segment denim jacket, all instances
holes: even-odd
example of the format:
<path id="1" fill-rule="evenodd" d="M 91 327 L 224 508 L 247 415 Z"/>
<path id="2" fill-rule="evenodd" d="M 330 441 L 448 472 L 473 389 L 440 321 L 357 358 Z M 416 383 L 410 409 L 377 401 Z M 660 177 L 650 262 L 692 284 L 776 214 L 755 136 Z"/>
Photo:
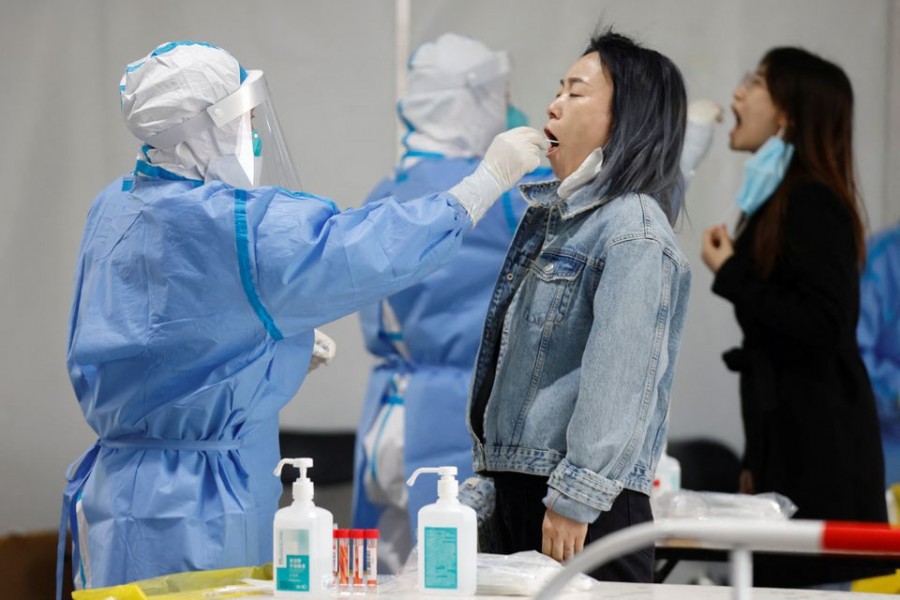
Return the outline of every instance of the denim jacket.
<path id="1" fill-rule="evenodd" d="M 669 395 L 686 313 L 690 284 L 690 269 L 663 211 L 652 197 L 634 194 L 605 198 L 597 182 L 587 184 L 564 201 L 556 193 L 559 180 L 519 186 L 529 205 L 510 247 L 487 314 L 467 409 L 469 430 L 474 440 L 474 465 L 476 472 L 511 471 L 548 477 L 548 492 L 543 504 L 562 515 L 583 522 L 592 522 L 610 507 L 623 488 L 649 494 L 666 435 Z"/>

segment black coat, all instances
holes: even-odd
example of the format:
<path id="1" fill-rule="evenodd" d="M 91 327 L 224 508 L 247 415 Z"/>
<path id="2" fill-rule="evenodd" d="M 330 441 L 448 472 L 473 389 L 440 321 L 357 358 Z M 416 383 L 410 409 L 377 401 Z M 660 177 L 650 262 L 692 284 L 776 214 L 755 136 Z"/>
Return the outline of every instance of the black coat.
<path id="1" fill-rule="evenodd" d="M 774 204 L 766 204 L 748 222 L 735 243 L 735 255 L 724 263 L 714 279 L 713 292 L 732 302 L 744 335 L 743 346 L 723 355 L 728 368 L 739 372 L 745 443 L 744 466 L 752 472 L 756 493 L 776 491 L 790 498 L 799 508 L 794 518 L 802 519 L 886 522 L 886 509 L 880 432 L 872 389 L 855 340 L 859 308 L 859 276 L 851 215 L 831 189 L 816 183 L 799 183 L 790 188 L 784 218 L 784 248 L 769 279 L 761 280 L 753 266 L 752 243 L 764 211 L 777 209 Z M 774 557 L 756 561 L 754 585 L 789 587 L 839 581 L 892 572 L 892 568 L 876 568 L 858 563 L 834 563 L 817 558 Z"/>

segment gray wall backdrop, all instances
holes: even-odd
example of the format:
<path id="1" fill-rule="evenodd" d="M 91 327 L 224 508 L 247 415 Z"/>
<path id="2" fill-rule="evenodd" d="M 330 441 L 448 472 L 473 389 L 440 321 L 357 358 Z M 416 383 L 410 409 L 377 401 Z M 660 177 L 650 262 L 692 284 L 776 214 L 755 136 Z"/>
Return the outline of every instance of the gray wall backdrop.
<path id="1" fill-rule="evenodd" d="M 229 49 L 246 67 L 265 69 L 305 190 L 333 198 L 342 208 L 358 205 L 374 183 L 391 169 L 395 157 L 394 66 L 395 6 L 391 0 L 270 0 L 264 3 L 160 0 L 151 4 L 120 0 L 7 0 L 1 4 L 0 106 L 4 120 L 0 159 L 3 217 L 0 221 L 0 469 L 0 533 L 57 527 L 64 469 L 95 439 L 83 420 L 68 382 L 65 359 L 72 272 L 84 218 L 96 192 L 108 181 L 133 167 L 138 144 L 122 126 L 117 85 L 124 66 L 169 39 L 203 39 Z M 622 0 L 412 0 L 411 47 L 448 30 L 471 35 L 496 48 L 508 48 L 515 62 L 511 98 L 539 127 L 561 74 L 581 51 L 590 32 L 600 20 L 671 56 L 683 70 L 691 97 L 710 97 L 727 106 L 735 82 L 774 44 L 800 44 L 840 63 L 849 74 L 857 94 L 857 160 L 871 225 L 874 230 L 900 219 L 900 115 L 900 0 Z M 671 436 L 704 435 L 720 439 L 739 451 L 743 447 L 735 378 L 721 365 L 720 353 L 740 340 L 729 306 L 709 293 L 710 277 L 698 256 L 701 231 L 721 218 L 739 186 L 743 158 L 727 151 L 727 133 L 734 121 L 729 114 L 688 193 L 689 216 L 678 234 L 694 268 L 694 290 L 673 398 Z M 303 430 L 353 430 L 371 361 L 364 350 L 354 315 L 328 326 L 340 349 L 332 367 L 315 372 L 282 415 L 283 426 Z"/>

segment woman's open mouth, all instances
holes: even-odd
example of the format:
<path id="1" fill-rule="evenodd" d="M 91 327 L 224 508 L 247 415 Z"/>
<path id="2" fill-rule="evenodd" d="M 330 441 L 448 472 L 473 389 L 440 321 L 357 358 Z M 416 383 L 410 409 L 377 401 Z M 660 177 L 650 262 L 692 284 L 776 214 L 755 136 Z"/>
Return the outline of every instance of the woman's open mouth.
<path id="1" fill-rule="evenodd" d="M 548 157 L 555 153 L 559 146 L 559 142 L 556 137 L 549 129 L 545 127 L 543 131 L 544 135 L 546 139 L 550 144 L 547 152 Z"/>
<path id="2" fill-rule="evenodd" d="M 733 114 L 735 118 L 735 125 L 731 131 L 731 134 L 738 130 L 741 124 L 741 116 L 733 105 L 731 108 Z"/>

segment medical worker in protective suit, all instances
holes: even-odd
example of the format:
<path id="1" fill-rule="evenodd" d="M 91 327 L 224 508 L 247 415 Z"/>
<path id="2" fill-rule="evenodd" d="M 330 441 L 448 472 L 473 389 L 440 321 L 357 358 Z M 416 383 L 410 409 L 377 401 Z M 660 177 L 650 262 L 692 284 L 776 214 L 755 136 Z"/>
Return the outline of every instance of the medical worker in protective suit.
<path id="1" fill-rule="evenodd" d="M 354 527 L 380 529 L 379 560 L 383 572 L 397 572 L 414 545 L 418 510 L 434 500 L 434 488 L 425 485 L 406 487 L 406 480 L 418 467 L 456 465 L 460 482 L 472 475 L 472 441 L 465 424 L 465 409 L 473 366 L 492 290 L 519 222 L 527 206 L 515 187 L 487 212 L 474 231 L 464 238 L 460 252 L 452 262 L 426 279 L 360 311 L 363 333 L 368 350 L 380 360 L 372 372 L 357 437 L 353 518 Z M 404 140 L 405 152 L 391 177 L 383 179 L 366 198 L 367 205 L 389 195 L 401 201 L 450 187 L 474 171 L 495 134 L 524 123 L 526 117 L 508 103 L 510 67 L 506 52 L 494 51 L 479 41 L 453 34 L 445 34 L 418 47 L 408 62 L 408 91 L 398 104 L 398 114 L 408 130 Z M 707 99 L 691 103 L 682 164 L 685 179 L 689 179 L 710 146 L 714 122 L 721 119 L 722 108 Z M 523 177 L 521 184 L 555 177 L 550 168 L 541 167 Z"/>
<path id="2" fill-rule="evenodd" d="M 866 264 L 860 283 L 860 316 L 857 328 L 857 339 L 863 361 L 866 366 L 873 387 L 880 424 L 885 467 L 885 486 L 889 487 L 900 482 L 900 222 L 869 239 Z"/>
<path id="3" fill-rule="evenodd" d="M 76 587 L 102 587 L 174 572 L 260 564 L 272 560 L 272 520 L 282 487 L 272 472 L 278 460 L 278 412 L 298 390 L 313 355 L 315 328 L 421 280 L 456 255 L 463 236 L 505 190 L 538 164 L 544 141 L 538 131 L 522 128 L 505 133 L 492 143 L 478 169 L 453 188 L 401 203 L 389 197 L 360 209 L 340 212 L 328 199 L 299 191 L 262 72 L 245 70 L 228 52 L 201 42 L 172 42 L 127 67 L 121 83 L 122 110 L 128 128 L 143 144 L 133 173 L 115 180 L 101 192 L 90 209 L 76 268 L 68 353 L 69 374 L 85 418 L 100 439 L 70 468 L 63 506 L 61 538 L 68 523 L 73 533 L 73 569 Z"/>

